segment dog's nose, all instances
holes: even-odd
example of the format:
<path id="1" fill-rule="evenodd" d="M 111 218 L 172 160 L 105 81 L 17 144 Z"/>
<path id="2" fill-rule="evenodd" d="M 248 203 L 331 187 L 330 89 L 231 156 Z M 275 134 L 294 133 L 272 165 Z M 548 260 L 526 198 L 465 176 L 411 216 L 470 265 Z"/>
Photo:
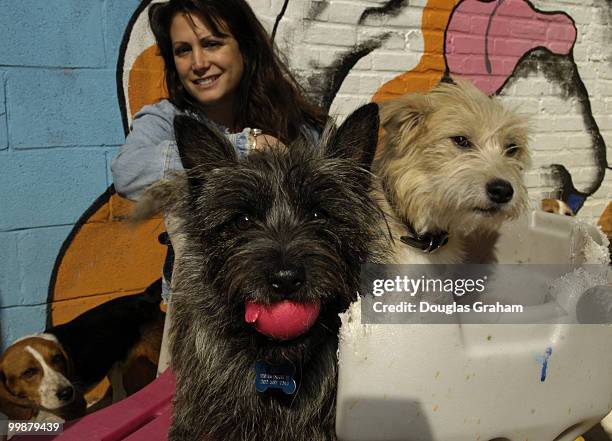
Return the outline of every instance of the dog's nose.
<path id="1" fill-rule="evenodd" d="M 305 278 L 305 273 L 303 269 L 299 268 L 284 268 L 286 269 L 281 269 L 274 272 L 269 276 L 269 283 L 272 289 L 279 294 L 288 295 L 298 290 L 303 285 Z"/>
<path id="2" fill-rule="evenodd" d="M 57 398 L 61 401 L 68 401 L 73 398 L 74 393 L 74 389 L 72 386 L 68 386 L 60 389 L 56 394 Z"/>
<path id="3" fill-rule="evenodd" d="M 506 203 L 512 199 L 513 195 L 513 188 L 511 184 L 507 181 L 502 179 L 495 179 L 488 182 L 486 186 L 486 190 L 489 198 L 493 202 L 501 204 Z"/>

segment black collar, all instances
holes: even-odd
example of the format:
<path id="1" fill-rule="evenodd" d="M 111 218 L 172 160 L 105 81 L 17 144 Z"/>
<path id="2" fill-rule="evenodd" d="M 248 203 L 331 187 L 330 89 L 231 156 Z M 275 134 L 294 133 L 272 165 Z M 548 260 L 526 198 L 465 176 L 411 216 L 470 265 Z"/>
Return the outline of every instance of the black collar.
<path id="1" fill-rule="evenodd" d="M 444 231 L 435 234 L 428 232 L 421 235 L 417 234 L 416 231 L 409 220 L 404 220 L 403 223 L 408 231 L 408 235 L 400 236 L 400 241 L 407 245 L 420 250 L 425 253 L 433 253 L 448 243 L 449 237 L 448 233 Z M 397 212 L 393 205 L 386 179 L 382 179 L 382 188 L 388 203 L 396 214 Z"/>
<path id="2" fill-rule="evenodd" d="M 447 232 L 441 232 L 437 234 L 430 233 L 428 232 L 419 236 L 409 222 L 405 224 L 410 235 L 400 236 L 400 241 L 405 244 L 422 251 L 425 253 L 433 253 L 448 243 L 449 237 Z"/>

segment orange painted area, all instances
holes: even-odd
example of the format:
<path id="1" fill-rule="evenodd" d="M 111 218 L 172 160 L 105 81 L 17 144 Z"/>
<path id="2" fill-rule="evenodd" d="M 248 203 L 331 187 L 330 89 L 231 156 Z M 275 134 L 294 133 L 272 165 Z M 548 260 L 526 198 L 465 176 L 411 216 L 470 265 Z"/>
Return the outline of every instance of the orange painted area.
<path id="1" fill-rule="evenodd" d="M 610 202 L 607 207 L 602 214 L 598 222 L 598 224 L 602 230 L 608 237 L 612 239 L 612 202 Z"/>
<path id="2" fill-rule="evenodd" d="M 129 74 L 128 87 L 128 97 L 132 116 L 145 105 L 155 103 L 168 96 L 164 75 L 164 63 L 162 58 L 158 54 L 158 50 L 156 44 L 144 50 L 137 58 Z"/>
<path id="3" fill-rule="evenodd" d="M 161 216 L 136 226 L 127 221 L 134 204 L 114 194 L 94 212 L 82 224 L 67 246 L 56 271 L 55 284 L 51 288 L 52 295 L 49 311 L 51 325 L 63 324 L 98 305 L 118 297 L 142 291 L 153 281 L 160 277 L 167 247 L 159 244 L 157 237 L 165 228 Z M 157 46 L 151 46 L 143 51 L 136 59 L 129 73 L 126 95 L 132 116 L 145 105 L 154 103 L 168 96 L 164 78 L 164 61 L 158 54 Z M 109 386 L 109 380 L 105 379 L 85 396 L 88 402 L 94 402 L 103 397 Z"/>
<path id="4" fill-rule="evenodd" d="M 126 220 L 134 204 L 114 194 L 85 221 L 68 246 L 57 272 L 51 308 L 51 323 L 55 325 L 67 322 L 84 312 L 102 303 L 122 295 L 135 293 L 143 290 L 154 280 L 160 277 L 166 248 L 158 243 L 157 236 L 165 230 L 161 216 L 135 227 Z M 143 51 L 137 58 L 129 74 L 127 97 L 129 101 L 132 116 L 145 105 L 154 103 L 167 96 L 163 70 L 163 60 L 158 54 L 157 46 L 151 46 Z"/>
<path id="5" fill-rule="evenodd" d="M 113 194 L 108 202 L 99 208 L 81 227 L 72 240 L 61 262 L 56 277 L 51 315 L 53 325 L 64 323 L 97 305 L 116 297 L 141 291 L 160 276 L 166 248 L 158 243 L 157 236 L 166 229 L 160 216 L 137 226 L 131 225 L 127 218 L 134 204 Z"/>
<path id="6" fill-rule="evenodd" d="M 50 308 L 51 324 L 56 325 L 65 323 L 98 305 L 121 296 L 140 292 L 160 276 L 167 247 L 158 244 L 157 236 L 166 229 L 160 216 L 134 227 L 127 219 L 134 203 L 113 194 L 110 199 L 90 216 L 72 239 L 63 257 L 57 273 L 53 299 Z M 107 393 L 109 382 L 106 378 L 86 395 L 86 401 L 95 403 Z"/>
<path id="7" fill-rule="evenodd" d="M 460 0 L 429 0 L 423 12 L 421 27 L 424 41 L 424 52 L 417 66 L 410 71 L 403 74 L 384 84 L 374 95 L 372 101 L 380 102 L 395 98 L 406 93 L 421 92 L 426 92 L 438 84 L 446 69 L 444 54 L 444 45 L 445 31 L 449 23 L 452 12 Z"/>

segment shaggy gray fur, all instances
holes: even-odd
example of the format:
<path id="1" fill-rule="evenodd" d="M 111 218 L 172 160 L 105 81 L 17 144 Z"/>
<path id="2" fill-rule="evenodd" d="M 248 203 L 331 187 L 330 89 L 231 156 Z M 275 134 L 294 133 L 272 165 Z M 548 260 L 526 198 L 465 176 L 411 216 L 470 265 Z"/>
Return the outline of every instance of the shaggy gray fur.
<path id="1" fill-rule="evenodd" d="M 354 112 L 338 130 L 328 126 L 317 144 L 302 137 L 286 148 L 270 148 L 264 151 L 254 151 L 243 159 L 238 159 L 231 145 L 214 128 L 185 117 L 176 117 L 175 128 L 179 150 L 188 175 L 173 182 L 163 182 L 150 189 L 139 209 L 141 218 L 161 207 L 180 217 L 186 244 L 175 266 L 171 338 L 172 365 L 177 377 L 174 413 L 169 441 L 191 441 L 209 439 L 220 441 L 300 441 L 335 440 L 335 406 L 339 315 L 356 297 L 361 262 L 376 259 L 383 236 L 380 210 L 369 195 L 371 176 L 369 170 L 376 146 L 378 127 L 378 107 L 370 103 Z M 268 304 L 287 297 L 271 289 L 268 274 L 288 266 L 305 271 L 305 282 L 290 297 L 297 301 L 320 300 L 322 312 L 310 331 L 292 341 L 271 340 L 256 331 L 244 321 L 246 299 Z M 254 363 L 261 359 L 273 363 L 288 360 L 295 366 L 298 388 L 294 395 L 285 395 L 280 391 L 256 392 Z"/>

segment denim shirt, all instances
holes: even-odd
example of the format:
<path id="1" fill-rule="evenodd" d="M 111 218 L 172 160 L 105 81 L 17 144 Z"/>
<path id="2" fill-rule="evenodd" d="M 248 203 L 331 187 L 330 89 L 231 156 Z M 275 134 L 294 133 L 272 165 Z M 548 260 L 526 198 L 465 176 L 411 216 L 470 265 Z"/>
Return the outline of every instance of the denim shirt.
<path id="1" fill-rule="evenodd" d="M 132 200 L 137 200 L 143 190 L 155 182 L 168 177 L 173 172 L 182 171 L 183 167 L 179 155 L 174 132 L 174 120 L 175 116 L 183 113 L 168 100 L 163 100 L 155 104 L 144 106 L 134 117 L 131 130 L 127 137 L 124 145 L 120 147 L 118 155 L 112 160 L 111 169 L 115 188 L 118 194 Z M 217 124 L 218 128 L 222 131 L 235 148 L 240 157 L 246 156 L 250 147 L 248 141 L 250 128 L 245 128 L 241 132 L 232 134 L 228 129 Z M 302 134 L 314 142 L 321 136 L 319 131 L 309 127 L 302 127 Z M 162 297 L 167 301 L 170 295 L 169 281 L 163 275 L 162 280 Z"/>
<path id="2" fill-rule="evenodd" d="M 171 172 L 182 171 L 183 167 L 179 155 L 174 132 L 174 117 L 182 112 L 168 100 L 163 100 L 155 104 L 145 106 L 135 115 L 130 132 L 127 137 L 124 145 L 120 147 L 118 155 L 112 161 L 111 168 L 115 188 L 118 194 L 132 200 L 137 200 L 142 191 L 152 184 L 168 176 Z M 249 146 L 248 142 L 249 128 L 233 134 L 226 128 L 219 126 L 221 130 L 236 149 L 237 153 L 242 157 L 248 152 Z"/>

